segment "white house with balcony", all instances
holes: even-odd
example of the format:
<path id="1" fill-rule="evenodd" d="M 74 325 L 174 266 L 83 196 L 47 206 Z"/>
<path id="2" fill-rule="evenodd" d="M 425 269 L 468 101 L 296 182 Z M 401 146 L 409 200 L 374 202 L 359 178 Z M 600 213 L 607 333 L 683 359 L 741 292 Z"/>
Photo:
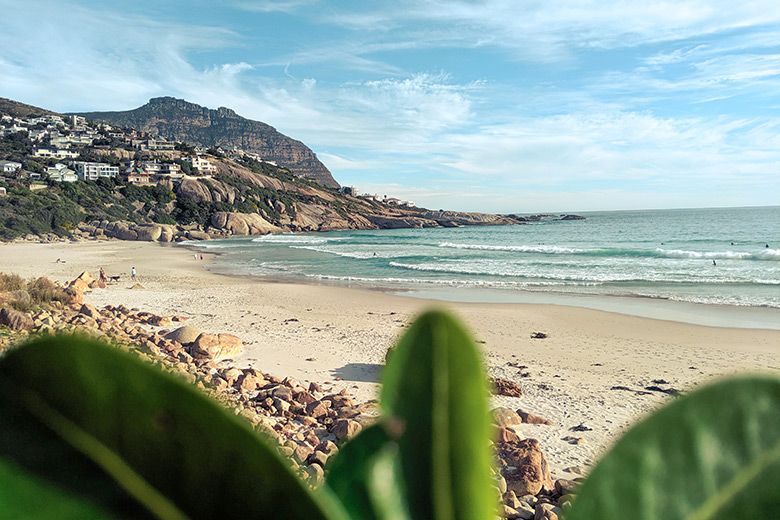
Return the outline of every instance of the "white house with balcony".
<path id="1" fill-rule="evenodd" d="M 192 168 L 194 170 L 201 174 L 208 175 L 212 175 L 217 173 L 217 169 L 215 165 L 210 162 L 207 158 L 197 155 L 195 155 L 190 157 Z"/>
<path id="2" fill-rule="evenodd" d="M 95 181 L 101 178 L 116 178 L 119 174 L 119 167 L 105 163 L 77 161 L 72 164 L 74 165 L 79 179 L 86 181 Z"/>
<path id="3" fill-rule="evenodd" d="M 42 147 L 40 148 L 35 148 L 33 152 L 33 157 L 44 158 L 48 158 L 65 159 L 69 158 L 73 159 L 79 157 L 79 152 L 77 151 L 63 149 L 49 148 Z"/>

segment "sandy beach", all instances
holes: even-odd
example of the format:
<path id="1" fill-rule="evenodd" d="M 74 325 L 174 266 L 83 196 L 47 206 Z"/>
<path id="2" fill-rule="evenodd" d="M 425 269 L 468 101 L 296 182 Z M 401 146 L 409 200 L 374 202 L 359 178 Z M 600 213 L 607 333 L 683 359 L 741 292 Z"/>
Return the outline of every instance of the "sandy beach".
<path id="1" fill-rule="evenodd" d="M 121 283 L 88 294 L 87 301 L 95 305 L 120 304 L 156 313 L 190 316 L 191 323 L 207 330 L 234 333 L 245 341 L 244 351 L 233 363 L 241 367 L 251 366 L 275 374 L 344 387 L 364 401 L 375 397 L 385 352 L 416 314 L 429 307 L 447 308 L 465 321 L 483 350 L 485 363 L 491 375 L 516 380 L 523 388 L 522 398 L 497 397 L 494 404 L 523 409 L 551 419 L 556 425 L 523 425 L 523 435 L 539 439 L 555 471 L 591 463 L 623 429 L 671 397 L 659 391 L 643 391 L 648 385 L 684 391 L 716 377 L 742 372 L 780 372 L 780 330 L 711 327 L 559 305 L 444 302 L 398 296 L 380 291 L 317 285 L 291 284 L 217 274 L 210 270 L 210 254 L 199 261 L 188 248 L 139 242 L 100 242 L 0 245 L 0 272 L 16 273 L 26 277 L 47 276 L 65 282 L 85 270 L 96 272 L 102 266 L 109 275 L 122 275 Z M 130 289 L 129 267 L 136 266 L 143 289 Z M 568 436 L 582 437 L 584 442 L 574 445 L 562 439 Z M 546 339 L 530 339 L 535 330 L 549 334 Z M 585 431 L 570 430 L 583 424 Z"/>

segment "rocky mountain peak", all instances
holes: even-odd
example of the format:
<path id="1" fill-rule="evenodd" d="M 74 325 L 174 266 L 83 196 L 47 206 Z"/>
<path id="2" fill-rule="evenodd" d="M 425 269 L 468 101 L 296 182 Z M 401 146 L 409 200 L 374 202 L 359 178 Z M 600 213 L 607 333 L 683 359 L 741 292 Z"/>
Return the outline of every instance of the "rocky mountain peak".
<path id="1" fill-rule="evenodd" d="M 236 118 L 240 117 L 235 111 L 229 108 L 225 107 L 219 107 L 217 110 L 218 117 Z"/>
<path id="2" fill-rule="evenodd" d="M 208 147 L 240 148 L 260 155 L 263 159 L 287 168 L 296 176 L 311 179 L 325 186 L 334 187 L 339 186 L 325 165 L 320 162 L 315 153 L 304 144 L 281 133 L 268 124 L 241 117 L 232 109 L 221 107 L 215 110 L 173 97 L 165 96 L 150 99 L 148 103 L 133 110 L 114 112 L 88 112 L 79 114 L 93 120 L 139 129 L 168 139 Z"/>

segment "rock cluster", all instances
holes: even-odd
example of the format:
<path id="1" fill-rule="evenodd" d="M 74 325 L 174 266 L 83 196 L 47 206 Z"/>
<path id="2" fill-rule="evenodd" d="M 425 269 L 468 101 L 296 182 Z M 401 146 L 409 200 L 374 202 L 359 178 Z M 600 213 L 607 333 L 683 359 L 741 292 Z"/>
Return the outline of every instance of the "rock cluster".
<path id="1" fill-rule="evenodd" d="M 340 444 L 353 438 L 365 427 L 376 421 L 379 411 L 376 402 L 356 403 L 346 390 L 337 391 L 313 382 L 306 384 L 289 377 L 282 378 L 251 368 L 237 368 L 228 362 L 242 347 L 241 339 L 230 334 L 205 332 L 189 324 L 180 316 L 162 316 L 119 305 L 100 308 L 84 302 L 84 293 L 96 288 L 97 281 L 86 271 L 67 285 L 70 302 L 59 302 L 33 313 L 24 313 L 8 307 L 0 307 L 0 324 L 20 335 L 58 331 L 83 333 L 101 337 L 185 378 L 189 382 L 209 393 L 277 442 L 281 453 L 295 462 L 301 474 L 314 486 L 322 482 L 327 461 L 339 450 Z M 523 437 L 520 430 L 522 424 L 553 424 L 549 420 L 523 410 L 500 407 L 492 411 L 496 432 L 494 445 L 498 461 L 495 471 L 496 486 L 503 500 L 505 517 L 513 519 L 557 520 L 572 500 L 577 481 L 553 480 L 548 463 L 537 440 Z M 0 349 L 8 338 L 0 334 Z"/>
<path id="2" fill-rule="evenodd" d="M 175 373 L 209 393 L 277 441 L 283 454 L 297 463 L 303 475 L 315 485 L 322 481 L 326 461 L 337 452 L 339 444 L 354 437 L 379 414 L 375 402 L 356 404 L 345 390 L 336 391 L 313 383 L 306 385 L 292 378 L 281 378 L 250 368 L 239 369 L 224 362 L 240 352 L 242 345 L 241 339 L 231 334 L 205 332 L 184 323 L 188 319 L 178 316 L 161 316 L 120 305 L 98 308 L 83 301 L 85 293 L 91 290 L 96 280 L 86 271 L 66 286 L 74 294 L 70 304 L 53 303 L 49 308 L 26 314 L 8 307 L 0 307 L 0 325 L 13 330 L 18 337 L 34 333 L 75 332 L 103 338 Z M 9 342 L 8 337 L 0 335 L 0 349 Z"/>

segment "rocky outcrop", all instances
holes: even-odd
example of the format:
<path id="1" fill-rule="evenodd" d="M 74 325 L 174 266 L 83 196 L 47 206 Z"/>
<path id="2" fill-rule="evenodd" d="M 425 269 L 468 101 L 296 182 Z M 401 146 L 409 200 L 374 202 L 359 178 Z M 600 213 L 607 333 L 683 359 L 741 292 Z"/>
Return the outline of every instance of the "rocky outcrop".
<path id="1" fill-rule="evenodd" d="M 492 214 L 471 212 L 441 211 L 434 211 L 424 210 L 418 214 L 421 217 L 435 222 L 442 227 L 454 227 L 480 225 L 491 225 L 514 224 L 518 222 L 512 217 Z"/>
<path id="2" fill-rule="evenodd" d="M 299 472 L 314 485 L 321 484 L 328 460 L 337 453 L 341 444 L 350 440 L 376 421 L 379 411 L 375 402 L 356 404 L 345 389 L 338 391 L 313 382 L 304 384 L 290 377 L 282 378 L 251 368 L 240 368 L 225 361 L 240 353 L 242 340 L 230 334 L 204 332 L 193 326 L 180 326 L 171 331 L 166 329 L 188 320 L 181 316 L 163 316 L 119 305 L 99 307 L 89 304 L 70 306 L 57 304 L 33 313 L 24 313 L 6 307 L 0 309 L 0 324 L 12 329 L 15 337 L 21 338 L 34 333 L 87 333 L 108 338 L 111 344 L 127 350 L 172 372 L 224 403 L 254 427 L 278 441 L 280 452 L 295 462 Z M 553 480 L 539 442 L 533 439 L 521 439 L 518 425 L 532 422 L 530 413 L 505 407 L 492 410 L 497 429 L 495 442 L 496 466 L 493 471 L 495 486 L 502 499 L 504 518 L 560 520 L 562 512 L 570 508 L 582 478 Z M 95 279 L 85 271 L 68 285 L 81 288 Z M 8 335 L 0 335 L 0 351 L 9 344 Z M 581 470 L 571 468 L 564 471 L 582 474 Z"/>
<path id="3" fill-rule="evenodd" d="M 191 354 L 198 358 L 204 358 L 216 361 L 233 358 L 240 353 L 243 345 L 241 339 L 234 335 L 222 333 L 216 334 L 201 333 L 192 344 L 191 350 Z"/>
<path id="4" fill-rule="evenodd" d="M 499 407 L 492 410 L 493 421 L 497 426 L 505 428 L 512 428 L 521 425 L 523 421 L 517 413 L 509 408 L 503 407 Z"/>
<path id="5" fill-rule="evenodd" d="M 281 229 L 275 226 L 257 214 L 249 214 L 229 212 L 217 212 L 212 215 L 210 222 L 213 227 L 219 230 L 227 231 L 231 234 L 236 235 L 255 235 L 272 233 L 281 231 Z"/>
<path id="6" fill-rule="evenodd" d="M 236 199 L 237 189 L 216 179 L 200 179 L 186 178 L 181 181 L 176 189 L 176 197 L 186 200 L 205 203 L 215 203 L 224 202 L 232 205 Z"/>
<path id="7" fill-rule="evenodd" d="M 227 108 L 210 109 L 187 101 L 170 97 L 152 98 L 147 104 L 133 110 L 118 112 L 89 112 L 80 114 L 90 119 L 138 129 L 169 139 L 207 147 L 240 148 L 258 154 L 266 160 L 274 162 L 289 169 L 295 175 L 313 180 L 325 186 L 334 187 L 339 186 L 329 171 L 318 159 L 315 153 L 301 142 L 284 135 L 268 124 L 244 118 Z"/>
<path id="8" fill-rule="evenodd" d="M 367 219 L 378 228 L 383 229 L 421 228 L 438 227 L 438 224 L 432 220 L 410 215 L 406 216 L 374 215 L 368 215 Z"/>
<path id="9" fill-rule="evenodd" d="M 165 335 L 166 339 L 177 342 L 183 345 L 189 345 L 195 342 L 202 332 L 196 327 L 189 325 L 185 325 L 174 330 Z"/>
<path id="10" fill-rule="evenodd" d="M 11 308 L 2 308 L 0 311 L 0 324 L 14 330 L 27 330 L 33 327 L 32 319 L 26 314 Z"/>
<path id="11" fill-rule="evenodd" d="M 79 225 L 78 231 L 82 236 L 86 236 L 98 238 L 113 238 L 121 240 L 161 242 L 165 243 L 173 241 L 180 237 L 183 237 L 184 233 L 180 227 L 174 225 L 151 223 L 135 223 L 123 221 L 112 222 L 104 221 L 91 221 L 93 222 Z"/>
<path id="12" fill-rule="evenodd" d="M 508 489 L 514 492 L 517 496 L 536 495 L 542 491 L 554 491 L 554 486 L 547 461 L 541 449 L 539 442 L 535 439 L 524 439 L 517 442 L 500 443 L 498 447 L 499 456 L 505 465 L 502 469 L 502 474 L 506 481 Z"/>
<path id="13" fill-rule="evenodd" d="M 564 221 L 577 220 L 585 220 L 586 217 L 574 214 L 564 214 L 560 215 L 548 214 L 544 214 L 522 215 L 513 214 L 505 216 L 514 220 L 518 223 L 540 222 L 550 220 L 560 220 Z"/>

